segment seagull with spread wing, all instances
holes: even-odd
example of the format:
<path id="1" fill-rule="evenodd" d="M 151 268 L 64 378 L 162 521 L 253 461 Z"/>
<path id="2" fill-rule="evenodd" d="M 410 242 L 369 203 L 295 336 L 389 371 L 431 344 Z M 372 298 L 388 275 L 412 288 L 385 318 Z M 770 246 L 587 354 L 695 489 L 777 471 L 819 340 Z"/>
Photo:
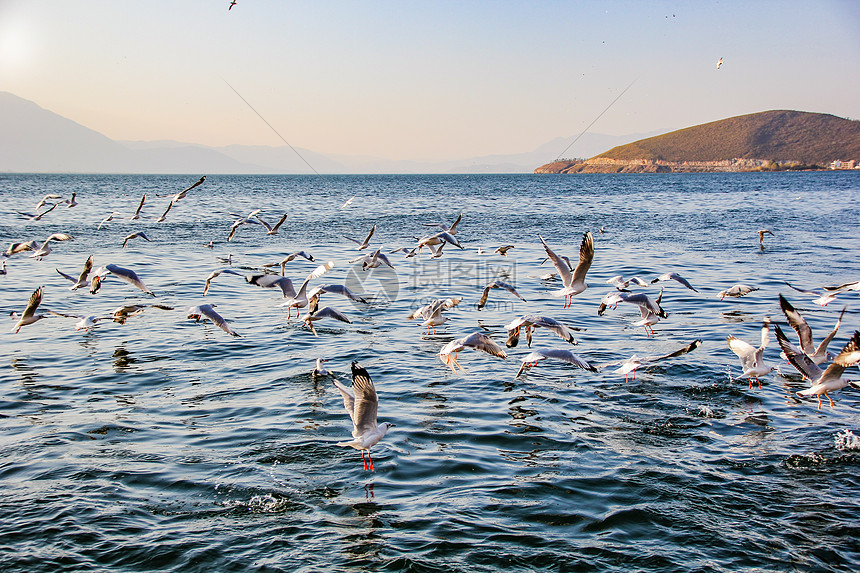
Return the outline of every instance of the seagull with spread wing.
<path id="1" fill-rule="evenodd" d="M 336 445 L 343 447 L 351 447 L 360 451 L 364 465 L 364 470 L 375 471 L 372 459 L 370 455 L 370 448 L 377 444 L 385 435 L 390 427 L 394 427 L 394 423 L 384 422 L 379 425 L 377 421 L 378 403 L 378 397 L 373 383 L 366 369 L 354 361 L 351 365 L 353 381 L 351 390 L 334 378 L 333 382 L 342 395 L 344 402 L 344 407 L 353 423 L 352 440 L 347 442 L 340 442 Z M 366 461 L 364 454 L 365 450 L 368 454 Z"/>
<path id="2" fill-rule="evenodd" d="M 769 329 L 771 323 L 769 319 L 765 319 L 761 331 L 761 345 L 757 348 L 744 341 L 731 335 L 727 337 L 727 341 L 729 348 L 739 357 L 743 370 L 741 377 L 749 377 L 749 388 L 751 389 L 754 378 L 761 389 L 760 377 L 766 375 L 776 368 L 772 366 L 766 366 L 764 359 L 764 353 L 769 341 Z"/>
<path id="3" fill-rule="evenodd" d="M 516 290 L 513 286 L 500 280 L 494 280 L 485 287 L 476 309 L 480 310 L 483 309 L 486 304 L 490 290 L 493 289 L 500 288 L 506 290 L 524 302 L 527 302 Z"/>
<path id="4" fill-rule="evenodd" d="M 494 341 L 488 336 L 478 331 L 473 334 L 453 340 L 446 344 L 440 351 L 438 355 L 445 364 L 451 367 L 452 371 L 456 373 L 456 368 L 460 368 L 461 371 L 465 371 L 457 360 L 457 353 L 466 348 L 471 348 L 485 352 L 493 356 L 499 357 L 503 359 L 507 358 L 506 352 Z"/>
<path id="5" fill-rule="evenodd" d="M 795 393 L 799 396 L 816 396 L 818 400 L 818 409 L 821 410 L 821 395 L 827 397 L 832 408 L 833 402 L 828 393 L 839 390 L 849 385 L 860 388 L 860 381 L 850 380 L 841 377 L 845 369 L 860 362 L 860 331 L 855 330 L 853 336 L 834 359 L 833 363 L 823 370 L 808 356 L 801 352 L 795 354 L 781 330 L 777 330 L 777 338 L 790 363 L 806 377 L 813 381 L 810 388 Z"/>
<path id="6" fill-rule="evenodd" d="M 594 241 L 591 232 L 586 232 L 581 243 L 579 262 L 573 269 L 569 261 L 555 253 L 547 244 L 541 235 L 539 237 L 548 256 L 558 271 L 564 288 L 553 292 L 554 296 L 563 296 L 565 300 L 564 308 L 570 306 L 573 296 L 580 294 L 588 288 L 585 277 L 592 264 L 594 255 Z"/>
<path id="7" fill-rule="evenodd" d="M 820 365 L 826 360 L 834 356 L 827 351 L 827 347 L 836 335 L 841 324 L 841 321 L 847 307 L 843 308 L 832 331 L 821 341 L 817 347 L 813 344 L 812 330 L 804 318 L 789 302 L 780 292 L 779 297 L 780 306 L 790 325 L 796 332 L 798 336 L 800 344 L 800 348 L 799 352 L 806 354 L 816 365 Z"/>

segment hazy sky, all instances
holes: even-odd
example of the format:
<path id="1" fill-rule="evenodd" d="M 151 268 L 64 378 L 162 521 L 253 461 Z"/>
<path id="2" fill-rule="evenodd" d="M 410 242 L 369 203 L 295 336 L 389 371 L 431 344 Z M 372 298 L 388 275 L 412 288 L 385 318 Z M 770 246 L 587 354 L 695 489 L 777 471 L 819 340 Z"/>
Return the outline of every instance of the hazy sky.
<path id="1" fill-rule="evenodd" d="M 293 145 L 323 152 L 427 160 L 530 151 L 553 138 L 576 136 L 632 81 L 631 88 L 590 130 L 616 135 L 680 128 L 732 116 L 772 109 L 798 109 L 860 119 L 860 2 L 757 1 L 691 2 L 339 1 L 240 0 L 228 13 L 229 0 L 103 0 L 0 0 L 0 87 L 115 139 L 146 140 L 167 139 L 211 145 L 283 143 L 225 83 L 225 79 Z"/>

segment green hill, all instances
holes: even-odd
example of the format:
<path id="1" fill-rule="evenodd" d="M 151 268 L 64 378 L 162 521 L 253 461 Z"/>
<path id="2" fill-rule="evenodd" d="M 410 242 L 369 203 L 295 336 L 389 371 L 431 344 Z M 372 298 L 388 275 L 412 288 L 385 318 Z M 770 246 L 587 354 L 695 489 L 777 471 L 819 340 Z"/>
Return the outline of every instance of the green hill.
<path id="1" fill-rule="evenodd" d="M 720 161 L 734 159 L 762 159 L 778 161 L 798 161 L 805 164 L 824 166 L 837 159 L 860 159 L 860 122 L 826 114 L 784 110 L 774 110 L 729 118 L 687 128 L 613 148 L 596 157 L 615 160 L 639 160 L 679 162 L 692 161 Z"/>

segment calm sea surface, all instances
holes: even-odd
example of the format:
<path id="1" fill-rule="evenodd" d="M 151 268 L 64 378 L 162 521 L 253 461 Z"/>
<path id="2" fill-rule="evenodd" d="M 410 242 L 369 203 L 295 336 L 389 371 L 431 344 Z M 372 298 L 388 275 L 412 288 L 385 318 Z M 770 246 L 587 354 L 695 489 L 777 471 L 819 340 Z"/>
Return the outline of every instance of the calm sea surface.
<path id="1" fill-rule="evenodd" d="M 824 309 L 783 283 L 811 289 L 860 279 L 860 173 L 791 173 L 611 176 L 210 176 L 157 223 L 172 194 L 200 176 L 0 175 L 1 246 L 63 232 L 73 236 L 40 262 L 22 253 L 9 259 L 0 286 L 0 467 L 0 571 L 15 571 L 634 571 L 858 571 L 860 560 L 860 392 L 849 388 L 833 394 L 835 408 L 794 395 L 809 384 L 781 359 L 774 338 L 764 354 L 779 369 L 751 389 L 725 339 L 732 334 L 757 346 L 765 316 L 785 325 L 776 297 L 782 292 L 806 317 L 818 340 L 832 328 L 844 304 L 848 309 L 831 349 L 838 351 L 860 325 L 860 297 L 848 292 Z M 504 342 L 505 324 L 525 313 L 543 314 L 580 329 L 575 347 L 539 328 L 532 347 L 569 348 L 593 364 L 670 352 L 699 338 L 704 343 L 692 353 L 639 370 L 629 384 L 609 367 L 595 374 L 550 360 L 514 379 L 527 348 L 524 340 L 503 360 L 468 349 L 458 355 L 465 372 L 454 374 L 436 356 L 445 342 L 480 330 Z M 223 273 L 203 297 L 204 278 L 232 253 L 232 268 L 248 275 L 298 249 L 312 253 L 318 263 L 298 259 L 286 265 L 286 275 L 298 283 L 319 263 L 332 259 L 336 267 L 312 284 L 343 282 L 377 300 L 366 306 L 332 294 L 322 300 L 351 317 L 352 324 L 323 320 L 317 337 L 280 307 L 281 294 Z M 368 369 L 380 396 L 379 419 L 397 424 L 372 451 L 377 471 L 364 471 L 359 451 L 334 445 L 350 438 L 351 424 L 332 380 L 310 375 L 318 356 L 347 385 L 354 359 Z M 596 315 L 614 274 L 650 279 L 670 270 L 682 274 L 700 293 L 670 281 L 643 289 L 655 298 L 661 285 L 667 318 L 647 337 L 632 304 Z M 437 223 L 450 224 L 461 212 L 460 250 L 448 244 L 439 259 L 390 254 L 395 270 L 362 271 L 349 261 L 361 254 L 343 235 L 361 239 L 376 224 L 373 247 L 411 247 Z M 587 290 L 567 309 L 551 292 L 561 286 L 535 277 L 547 272 L 539 234 L 558 252 L 576 258 L 585 231 L 594 233 L 596 250 Z M 122 325 L 105 320 L 89 331 L 74 331 L 75 319 L 51 317 L 11 334 L 13 318 L 38 286 L 44 286 L 43 310 L 100 316 L 127 302 L 161 303 L 176 310 L 150 309 Z M 54 269 L 76 276 L 91 253 L 97 266 L 113 263 L 136 271 L 156 298 L 110 277 L 96 296 L 70 286 Z M 406 317 L 417 305 L 452 294 L 464 298 L 434 335 Z M 267 236 L 259 225 L 245 225 L 228 244 L 232 215 L 257 210 L 270 223 L 289 213 L 278 235 Z M 242 337 L 185 318 L 188 306 L 212 303 Z M 79 206 L 60 206 L 38 222 L 20 217 L 49 192 L 69 197 L 75 191 Z M 527 303 L 494 289 L 485 310 L 475 308 L 484 285 L 498 277 L 514 284 Z M 720 300 L 715 293 L 739 282 L 760 288 L 745 298 Z M 125 235 L 143 230 L 151 240 L 121 245 Z M 147 193 L 141 221 L 127 220 Z M 113 210 L 123 217 L 96 227 Z M 760 248 L 757 230 L 772 230 Z M 491 252 L 515 244 L 506 258 Z"/>

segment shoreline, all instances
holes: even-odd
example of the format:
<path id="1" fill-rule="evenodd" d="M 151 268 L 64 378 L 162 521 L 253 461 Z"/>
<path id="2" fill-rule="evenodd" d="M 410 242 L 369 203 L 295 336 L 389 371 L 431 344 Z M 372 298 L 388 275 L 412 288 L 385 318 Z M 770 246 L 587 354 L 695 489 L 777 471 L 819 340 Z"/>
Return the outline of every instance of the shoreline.
<path id="1" fill-rule="evenodd" d="M 551 162 L 535 169 L 534 174 L 559 174 L 598 173 L 602 174 L 621 173 L 712 173 L 757 172 L 806 171 L 832 171 L 833 169 L 816 165 L 808 165 L 798 161 L 777 161 L 761 159 L 736 159 L 716 161 L 689 161 L 677 162 L 645 159 L 621 160 L 598 157 L 586 160 L 566 160 Z"/>

